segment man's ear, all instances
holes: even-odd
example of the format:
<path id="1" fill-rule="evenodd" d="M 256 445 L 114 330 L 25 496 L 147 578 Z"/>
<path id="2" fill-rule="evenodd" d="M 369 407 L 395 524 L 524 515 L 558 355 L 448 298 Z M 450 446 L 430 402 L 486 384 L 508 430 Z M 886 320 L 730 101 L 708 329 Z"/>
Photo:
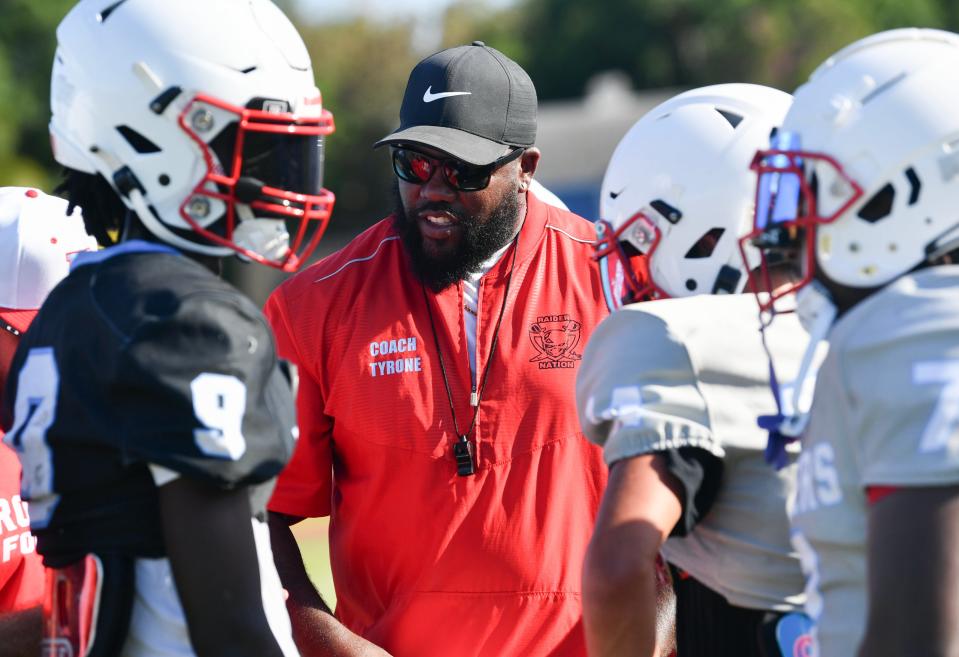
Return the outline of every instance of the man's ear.
<path id="1" fill-rule="evenodd" d="M 520 159 L 519 175 L 520 177 L 520 188 L 522 192 L 528 189 L 539 162 L 542 153 L 536 147 L 529 147 L 523 154 Z"/>

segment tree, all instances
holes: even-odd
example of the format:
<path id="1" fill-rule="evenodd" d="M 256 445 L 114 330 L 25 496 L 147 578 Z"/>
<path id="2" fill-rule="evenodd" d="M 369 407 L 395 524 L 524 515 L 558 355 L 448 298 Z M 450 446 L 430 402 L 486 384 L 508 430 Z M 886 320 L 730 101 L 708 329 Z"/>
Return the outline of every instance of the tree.
<path id="1" fill-rule="evenodd" d="M 601 70 L 620 69 L 628 74 L 637 88 L 684 87 L 735 81 L 764 83 L 791 91 L 828 55 L 856 39 L 880 30 L 911 25 L 948 27 L 947 18 L 954 20 L 959 11 L 946 12 L 949 0 L 914 0 L 906 4 L 889 0 L 849 0 L 839 3 L 829 0 L 612 0 L 599 3 L 583 3 L 576 0 L 521 0 L 523 49 L 521 61 L 536 82 L 542 99 L 580 96 L 589 77 Z"/>
<path id="2" fill-rule="evenodd" d="M 373 143 L 397 127 L 400 105 L 408 74 L 418 58 L 410 50 L 411 24 L 378 25 L 358 18 L 347 23 L 310 26 L 301 26 L 300 30 L 311 54 L 317 83 L 323 95 L 324 105 L 334 113 L 336 132 L 328 138 L 326 171 L 328 187 L 336 193 L 337 200 L 330 228 L 332 232 L 344 231 L 353 236 L 362 228 L 385 216 L 392 208 L 392 173 L 386 148 L 376 153 L 372 149 Z"/>
<path id="3" fill-rule="evenodd" d="M 511 58 L 518 61 L 523 58 L 526 48 L 526 44 L 522 37 L 523 7 L 519 4 L 503 9 L 494 9 L 485 1 L 458 0 L 447 8 L 442 21 L 443 27 L 442 47 L 451 47 L 465 44 L 480 40 L 506 54 Z"/>
<path id="4" fill-rule="evenodd" d="M 56 44 L 55 27 L 74 3 L 69 0 L 3 0 L 3 19 L 0 23 L 0 185 L 34 185 L 49 188 L 56 179 L 56 167 L 50 152 L 48 135 L 50 73 Z"/>

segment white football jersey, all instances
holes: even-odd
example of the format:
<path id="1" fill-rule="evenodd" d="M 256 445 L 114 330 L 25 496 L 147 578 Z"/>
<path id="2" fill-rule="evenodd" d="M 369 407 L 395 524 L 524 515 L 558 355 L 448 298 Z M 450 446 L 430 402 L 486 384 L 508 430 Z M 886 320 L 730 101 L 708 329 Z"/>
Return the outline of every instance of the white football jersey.
<path id="1" fill-rule="evenodd" d="M 758 415 L 775 415 L 776 405 L 769 383 L 769 361 L 762 345 L 756 300 L 750 295 L 699 296 L 633 304 L 613 313 L 596 330 L 587 347 L 577 382 L 577 401 L 584 432 L 590 440 L 603 446 L 607 462 L 685 446 L 703 448 L 724 461 L 722 481 L 712 508 L 687 536 L 670 538 L 662 549 L 666 559 L 739 607 L 781 611 L 801 610 L 803 583 L 798 557 L 790 543 L 786 504 L 794 485 L 796 448 L 789 453 L 790 465 L 777 472 L 763 460 L 768 434 L 757 425 Z M 781 381 L 788 382 L 796 376 L 800 360 L 809 339 L 793 313 L 779 317 L 767 335 Z"/>
<path id="2" fill-rule="evenodd" d="M 135 564 L 135 590 L 128 634 L 119 657 L 197 657 L 189 637 L 186 616 L 177 591 L 169 560 L 165 558 L 152 559 L 138 558 Z M 251 522 L 258 560 L 258 572 L 251 574 L 260 580 L 263 608 L 269 626 L 284 657 L 298 657 L 299 653 L 293 641 L 291 624 L 286 608 L 284 592 L 274 563 L 267 524 L 254 518 Z"/>
<path id="3" fill-rule="evenodd" d="M 867 606 L 866 577 L 866 535 L 867 489 L 871 486 L 938 486 L 959 484 L 959 314 L 959 266 L 929 268 L 901 278 L 857 305 L 836 322 L 829 336 L 830 350 L 819 372 L 809 425 L 804 434 L 795 497 L 790 506 L 796 545 L 800 550 L 808 577 L 807 613 L 818 623 L 815 632 L 821 657 L 848 657 L 856 654 L 863 635 Z"/>

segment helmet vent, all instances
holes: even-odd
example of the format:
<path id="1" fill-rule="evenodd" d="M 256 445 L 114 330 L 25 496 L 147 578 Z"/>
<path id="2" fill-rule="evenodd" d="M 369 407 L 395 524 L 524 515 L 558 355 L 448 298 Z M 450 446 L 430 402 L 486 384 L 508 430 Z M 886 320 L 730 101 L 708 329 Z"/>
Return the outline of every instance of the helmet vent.
<path id="1" fill-rule="evenodd" d="M 886 185 L 873 195 L 857 213 L 858 216 L 869 223 L 875 223 L 887 217 L 891 212 L 895 196 L 895 191 L 891 183 L 887 183 Z"/>
<path id="2" fill-rule="evenodd" d="M 107 20 L 110 16 L 118 7 L 126 2 L 126 0 L 117 0 L 102 10 L 97 16 L 97 21 L 102 24 Z"/>
<path id="3" fill-rule="evenodd" d="M 158 115 L 163 113 L 170 104 L 183 90 L 177 86 L 171 86 L 156 97 L 150 104 L 150 109 Z"/>
<path id="4" fill-rule="evenodd" d="M 138 132 L 127 126 L 122 125 L 115 128 L 138 154 L 146 154 L 155 153 L 161 151 L 160 147 Z"/>
<path id="5" fill-rule="evenodd" d="M 910 194 L 908 203 L 909 207 L 913 205 L 918 201 L 921 187 L 921 183 L 915 171 L 912 167 L 905 170 L 905 175 L 910 184 Z"/>
<path id="6" fill-rule="evenodd" d="M 718 113 L 729 123 L 734 130 L 735 130 L 742 121 L 744 117 L 741 115 L 725 110 L 715 108 Z"/>
<path id="7" fill-rule="evenodd" d="M 650 206 L 672 224 L 678 223 L 682 217 L 682 212 L 659 198 L 650 202 Z"/>
<path id="8" fill-rule="evenodd" d="M 714 251 L 720 239 L 725 232 L 725 228 L 717 227 L 709 230 L 693 245 L 685 255 L 685 259 L 698 259 L 709 258 Z"/>

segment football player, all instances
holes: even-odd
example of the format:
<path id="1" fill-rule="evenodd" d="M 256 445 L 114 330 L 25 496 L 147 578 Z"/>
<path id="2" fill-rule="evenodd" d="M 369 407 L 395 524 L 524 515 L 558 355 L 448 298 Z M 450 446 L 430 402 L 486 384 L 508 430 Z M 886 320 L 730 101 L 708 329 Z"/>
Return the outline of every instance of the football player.
<path id="1" fill-rule="evenodd" d="M 801 256 L 805 276 L 796 284 L 799 314 L 815 333 L 828 337 L 829 351 L 816 380 L 810 415 L 788 417 L 779 431 L 795 436 L 806 426 L 791 519 L 807 578 L 807 610 L 816 622 L 814 654 L 826 657 L 959 654 L 959 372 L 959 269 L 954 265 L 959 236 L 956 206 L 959 195 L 959 35 L 928 29 L 899 29 L 870 36 L 842 49 L 819 66 L 795 95 L 795 100 L 769 150 L 757 154 L 758 190 L 754 233 L 747 238 L 771 260 Z"/>
<path id="2" fill-rule="evenodd" d="M 584 618 L 591 657 L 656 655 L 655 561 L 660 550 L 672 568 L 676 601 L 676 643 L 679 657 L 791 655 L 800 633 L 803 581 L 799 561 L 789 542 L 786 500 L 795 483 L 795 453 L 778 473 L 763 461 L 767 434 L 757 426 L 757 416 L 776 413 L 753 295 L 741 294 L 748 280 L 737 242 L 749 229 L 754 181 L 748 166 L 756 149 L 781 122 L 790 103 L 789 94 L 758 85 L 730 84 L 700 88 L 678 95 L 650 111 L 633 126 L 615 150 L 603 181 L 598 249 L 611 315 L 598 327 L 586 349 L 577 382 L 577 401 L 585 436 L 602 446 L 611 475 L 586 559 L 584 578 Z M 767 339 L 770 349 L 783 357 L 783 374 L 793 374 L 805 337 L 798 322 L 787 317 Z M 788 263 L 776 273 L 788 279 Z M 749 264 L 759 263 L 754 249 Z"/>
<path id="3" fill-rule="evenodd" d="M 321 184 L 323 138 L 333 131 L 332 117 L 322 106 L 305 46 L 289 20 L 269 0 L 81 0 L 61 22 L 52 73 L 50 130 L 55 158 L 66 169 L 64 189 L 71 204 L 82 207 L 87 228 L 106 249 L 76 257 L 69 275 L 53 290 L 17 349 L 3 404 L 13 422 L 4 439 L 23 462 L 22 496 L 29 501 L 33 530 L 46 566 L 53 568 L 46 605 L 45 654 L 148 656 L 297 656 L 280 583 L 272 560 L 264 507 L 275 477 L 291 454 L 295 430 L 290 382 L 277 363 L 270 331 L 258 307 L 214 274 L 220 259 L 230 254 L 291 271 L 306 257 L 329 218 L 333 197 Z"/>
<path id="4" fill-rule="evenodd" d="M 67 215 L 67 202 L 31 188 L 0 187 L 0 395 L 17 346 L 47 294 L 68 272 L 70 260 L 79 252 L 96 249 L 96 242 L 85 232 L 79 211 Z M 20 497 L 20 463 L 15 452 L 0 443 L 0 644 L 8 657 L 35 657 L 39 653 L 45 576 L 40 558 L 35 551 L 35 540 L 30 533 L 27 507 Z"/>

